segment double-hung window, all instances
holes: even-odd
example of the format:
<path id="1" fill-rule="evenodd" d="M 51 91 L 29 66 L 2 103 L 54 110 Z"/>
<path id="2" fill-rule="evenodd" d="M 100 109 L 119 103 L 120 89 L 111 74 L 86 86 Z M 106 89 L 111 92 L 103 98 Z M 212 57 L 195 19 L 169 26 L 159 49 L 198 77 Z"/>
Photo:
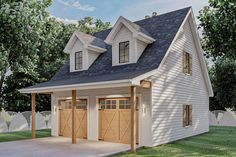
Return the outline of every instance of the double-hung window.
<path id="1" fill-rule="evenodd" d="M 183 127 L 190 126 L 192 125 L 192 105 L 183 105 Z"/>
<path id="2" fill-rule="evenodd" d="M 79 70 L 82 69 L 82 51 L 78 51 L 80 52 L 75 52 L 75 70 Z"/>
<path id="3" fill-rule="evenodd" d="M 186 74 L 192 75 L 192 55 L 190 53 L 183 51 L 183 73 Z"/>
<path id="4" fill-rule="evenodd" d="M 126 42 L 120 42 L 119 45 L 119 63 L 128 63 L 129 61 L 129 41 L 124 41 Z"/>

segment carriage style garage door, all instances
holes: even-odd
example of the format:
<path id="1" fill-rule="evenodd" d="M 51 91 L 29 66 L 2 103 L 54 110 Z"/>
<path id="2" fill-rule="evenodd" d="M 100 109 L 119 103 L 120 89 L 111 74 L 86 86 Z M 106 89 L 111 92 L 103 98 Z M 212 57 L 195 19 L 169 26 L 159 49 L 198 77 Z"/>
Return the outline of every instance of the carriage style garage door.
<path id="1" fill-rule="evenodd" d="M 71 137 L 72 135 L 72 100 L 61 100 L 59 101 L 60 109 L 60 130 L 59 132 L 60 136 Z M 77 99 L 76 102 L 76 137 L 79 138 L 87 138 L 87 99 Z"/>
<path id="2" fill-rule="evenodd" d="M 108 98 L 104 99 L 99 99 L 99 139 L 101 140 L 113 142 L 129 144 L 130 142 L 130 119 L 131 115 L 130 110 L 131 106 L 130 105 L 130 98 L 112 98 L 106 99 Z M 136 119 L 137 123 L 136 128 L 137 142 L 138 144 L 138 107 L 139 105 L 137 103 L 136 115 Z"/>

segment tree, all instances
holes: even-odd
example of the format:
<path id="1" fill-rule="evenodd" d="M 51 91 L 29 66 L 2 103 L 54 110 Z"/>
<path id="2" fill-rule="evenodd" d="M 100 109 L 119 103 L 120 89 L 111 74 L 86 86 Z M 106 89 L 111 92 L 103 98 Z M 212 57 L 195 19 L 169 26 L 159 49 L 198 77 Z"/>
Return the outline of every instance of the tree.
<path id="1" fill-rule="evenodd" d="M 0 54 L 1 59 L 0 68 L 0 97 L 5 109 L 15 111 L 21 111 L 30 110 L 30 95 L 26 94 L 20 94 L 18 90 L 38 83 L 48 81 L 68 59 L 68 57 L 63 51 L 64 47 L 68 41 L 72 33 L 77 29 L 89 34 L 111 27 L 109 22 L 104 23 L 100 20 L 94 20 L 89 17 L 83 19 L 76 24 L 72 24 L 68 25 L 61 22 L 56 21 L 55 18 L 51 17 L 46 10 L 51 4 L 51 0 L 30 0 L 32 1 L 24 0 L 18 1 L 2 1 L 0 8 Z M 50 97 L 45 95 L 37 97 L 37 110 L 50 110 Z M 5 75 L 10 70 L 12 74 L 8 76 Z"/>
<path id="2" fill-rule="evenodd" d="M 236 59 L 236 8 L 236 4 L 235 0 L 209 0 L 209 6 L 200 11 L 200 16 L 198 17 L 201 23 L 200 22 L 200 27 L 204 29 L 202 33 L 203 37 L 202 42 L 203 48 L 205 51 L 207 57 L 212 57 L 214 61 L 215 60 L 220 57 L 226 56 L 227 57 L 231 57 L 235 59 Z"/>
<path id="3" fill-rule="evenodd" d="M 37 54 L 39 50 L 38 48 L 40 45 L 40 40 L 43 28 L 44 22 L 44 17 L 48 14 L 44 10 L 50 5 L 50 1 L 38 1 L 34 0 L 30 1 L 25 0 L 17 1 L 1 1 L 0 12 L 0 54 L 2 62 L 0 69 L 0 98 L 3 103 L 3 90 L 4 84 L 6 77 L 6 73 L 10 70 L 13 72 L 17 71 L 25 74 L 29 77 L 35 78 L 38 74 L 35 70 L 37 64 L 36 63 L 38 58 Z"/>
<path id="4" fill-rule="evenodd" d="M 217 93 L 217 91 L 216 90 L 213 90 L 214 94 L 214 97 L 210 97 L 209 106 L 211 111 L 216 110 L 225 110 L 224 106 L 220 103 L 216 97 Z M 208 65 L 208 69 L 209 75 L 213 88 L 214 89 L 216 88 L 216 83 L 217 81 L 215 75 L 216 72 L 214 71 L 216 70 L 215 67 L 216 66 L 214 66 L 209 67 Z"/>
<path id="5" fill-rule="evenodd" d="M 145 18 L 145 19 L 153 17 L 158 16 L 158 13 L 156 12 L 152 12 L 152 13 L 151 17 L 150 15 L 146 15 Z"/>
<path id="6" fill-rule="evenodd" d="M 199 19 L 201 23 L 199 27 L 203 28 L 202 37 L 202 42 L 203 48 L 205 52 L 205 56 L 212 59 L 215 65 L 211 69 L 211 71 L 209 71 L 211 78 L 215 95 L 214 97 L 210 99 L 210 105 L 211 109 L 216 109 L 227 108 L 236 109 L 236 75 L 236 39 L 236 4 L 234 0 L 209 0 L 209 6 L 205 8 L 200 11 Z"/>
<path id="7" fill-rule="evenodd" d="M 230 108 L 234 110 L 236 109 L 236 60 L 232 58 L 226 57 L 228 58 L 224 58 L 218 59 L 215 65 L 215 78 L 216 80 L 214 84 L 215 85 L 216 95 L 215 94 L 216 99 L 220 102 L 220 104 L 226 108 Z"/>
<path id="8" fill-rule="evenodd" d="M 94 34 L 96 32 L 102 31 L 107 29 L 111 27 L 110 22 L 106 22 L 104 23 L 99 19 L 94 20 L 92 17 L 86 17 L 83 19 L 78 21 L 78 29 L 82 32 L 86 33 L 87 34 Z"/>

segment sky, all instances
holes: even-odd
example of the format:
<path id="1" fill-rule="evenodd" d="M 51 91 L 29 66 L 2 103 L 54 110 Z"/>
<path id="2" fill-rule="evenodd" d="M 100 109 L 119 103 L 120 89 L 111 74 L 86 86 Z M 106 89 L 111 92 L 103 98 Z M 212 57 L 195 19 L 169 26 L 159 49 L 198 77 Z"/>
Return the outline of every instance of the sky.
<path id="1" fill-rule="evenodd" d="M 135 21 L 143 19 L 145 15 L 149 15 L 153 12 L 160 14 L 172 11 L 186 7 L 192 6 L 195 16 L 198 16 L 198 11 L 208 4 L 208 0 L 53 0 L 53 4 L 49 9 L 50 14 L 55 17 L 59 20 L 63 21 L 66 23 L 75 23 L 79 20 L 87 16 L 90 16 L 96 19 L 100 19 L 104 22 L 111 22 L 112 26 L 115 23 L 119 16 L 123 16 L 131 21 Z"/>

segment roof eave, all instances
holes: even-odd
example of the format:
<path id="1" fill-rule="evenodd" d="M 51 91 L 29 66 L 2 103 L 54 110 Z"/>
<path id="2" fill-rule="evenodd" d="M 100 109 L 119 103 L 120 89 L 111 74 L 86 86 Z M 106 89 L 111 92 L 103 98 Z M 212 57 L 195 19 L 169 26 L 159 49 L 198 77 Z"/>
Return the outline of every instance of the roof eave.
<path id="1" fill-rule="evenodd" d="M 146 35 L 146 34 L 139 32 L 133 36 L 135 37 L 135 38 L 140 40 L 148 44 L 150 44 L 156 41 L 156 40 L 151 37 Z"/>
<path id="2" fill-rule="evenodd" d="M 107 49 L 101 48 L 100 47 L 89 44 L 89 46 L 88 44 L 86 48 L 89 50 L 94 51 L 100 53 L 105 53 L 103 52 L 107 51 Z"/>
<path id="3" fill-rule="evenodd" d="M 33 88 L 28 88 L 20 89 L 19 92 L 22 93 L 37 93 L 54 92 L 64 91 L 77 90 L 93 89 L 104 88 L 108 88 L 121 87 L 125 87 L 133 85 L 139 85 L 135 83 L 131 80 L 129 79 L 127 80 L 119 80 L 111 81 L 97 82 L 91 83 L 73 84 L 69 85 L 53 86 Z"/>

